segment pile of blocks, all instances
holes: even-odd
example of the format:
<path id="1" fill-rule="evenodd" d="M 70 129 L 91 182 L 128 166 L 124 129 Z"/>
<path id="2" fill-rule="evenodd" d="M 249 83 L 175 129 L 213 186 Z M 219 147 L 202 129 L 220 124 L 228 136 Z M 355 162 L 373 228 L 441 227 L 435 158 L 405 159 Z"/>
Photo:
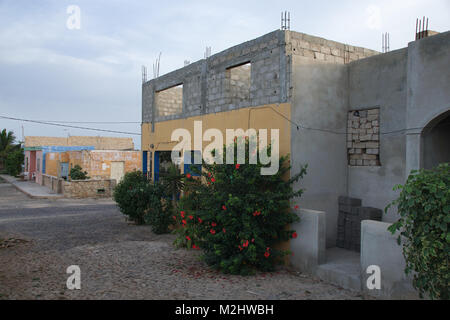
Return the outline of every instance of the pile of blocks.
<path id="1" fill-rule="evenodd" d="M 381 221 L 382 217 L 382 210 L 370 207 L 362 207 L 362 203 L 361 199 L 340 196 L 338 200 L 339 202 L 338 228 L 337 237 L 337 247 L 343 248 L 354 251 L 360 252 L 361 226 L 361 221 L 366 220 L 372 220 Z"/>

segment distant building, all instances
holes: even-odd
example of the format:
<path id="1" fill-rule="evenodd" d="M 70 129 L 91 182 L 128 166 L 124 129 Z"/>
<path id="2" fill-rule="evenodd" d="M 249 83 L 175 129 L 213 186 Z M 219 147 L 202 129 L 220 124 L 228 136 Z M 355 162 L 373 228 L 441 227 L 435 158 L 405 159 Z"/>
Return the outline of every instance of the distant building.
<path id="1" fill-rule="evenodd" d="M 46 170 L 45 174 L 48 175 L 61 178 L 67 178 L 69 173 L 72 168 L 78 165 L 84 170 L 91 179 L 114 179 L 118 182 L 122 179 L 125 173 L 141 169 L 141 151 L 117 150 L 82 150 L 76 151 L 72 150 L 63 152 L 48 152 L 45 156 Z"/>
<path id="2" fill-rule="evenodd" d="M 25 178 L 29 180 L 33 180 L 42 185 L 42 174 L 46 174 L 46 157 L 47 153 L 88 150 L 113 150 L 130 151 L 134 150 L 134 144 L 131 138 L 99 137 L 101 136 L 82 136 L 60 137 L 32 136 L 25 136 Z M 70 169 L 67 162 L 62 161 L 58 170 L 64 174 Z"/>

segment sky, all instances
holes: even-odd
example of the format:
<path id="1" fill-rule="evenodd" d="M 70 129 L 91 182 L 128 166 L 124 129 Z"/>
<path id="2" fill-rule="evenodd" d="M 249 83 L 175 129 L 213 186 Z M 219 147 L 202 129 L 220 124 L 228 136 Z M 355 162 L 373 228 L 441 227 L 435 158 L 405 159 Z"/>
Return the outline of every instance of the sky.
<path id="1" fill-rule="evenodd" d="M 51 1 L 13 0 L 0 0 L 0 116 L 46 121 L 89 122 L 135 122 L 131 123 L 75 123 L 71 125 L 135 133 L 140 133 L 141 111 L 141 65 L 147 66 L 149 79 L 153 77 L 152 66 L 161 51 L 160 75 L 182 67 L 185 60 L 194 62 L 203 58 L 206 46 L 210 46 L 213 54 L 280 28 L 280 12 L 287 10 L 291 16 L 291 30 L 297 31 L 353 45 L 381 51 L 381 34 L 390 32 L 390 51 L 405 47 L 414 39 L 416 18 L 427 16 L 429 20 L 429 29 L 441 32 L 450 30 L 450 0 L 397 0 L 365 1 L 336 0 L 234 1 L 195 0 L 183 1 L 55 0 Z M 133 136 L 136 149 L 140 149 L 140 136 L 109 133 L 0 119 L 0 130 L 4 128 L 13 132 L 22 140 L 22 126 L 25 135 L 71 136 L 80 135 Z M 71 10 L 74 5 L 79 8 L 79 12 Z"/>

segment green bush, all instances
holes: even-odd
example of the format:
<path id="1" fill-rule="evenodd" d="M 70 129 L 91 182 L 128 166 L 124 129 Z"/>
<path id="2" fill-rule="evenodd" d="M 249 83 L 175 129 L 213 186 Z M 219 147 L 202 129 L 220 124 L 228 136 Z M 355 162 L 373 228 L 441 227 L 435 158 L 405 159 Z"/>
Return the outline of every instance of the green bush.
<path id="1" fill-rule="evenodd" d="M 9 175 L 16 176 L 20 174 L 22 170 L 22 165 L 24 161 L 24 152 L 23 148 L 18 148 L 11 150 L 7 155 L 5 161 L 5 170 Z"/>
<path id="2" fill-rule="evenodd" d="M 114 190 L 113 197 L 118 205 L 121 212 L 137 224 L 142 224 L 146 223 L 152 226 L 152 231 L 158 234 L 169 232 L 169 227 L 172 222 L 171 217 L 173 211 L 172 202 L 166 200 L 167 196 L 162 185 L 158 183 L 149 182 L 139 170 L 134 172 L 126 173 L 122 181 L 118 183 Z"/>
<path id="3" fill-rule="evenodd" d="M 412 171 L 405 185 L 397 185 L 394 190 L 401 189 L 400 197 L 388 205 L 385 211 L 393 205 L 397 207 L 400 219 L 388 228 L 393 233 L 400 231 L 398 243 L 403 245 L 403 252 L 406 262 L 405 274 L 413 273 L 413 286 L 419 290 L 421 298 L 425 293 L 432 299 L 450 299 L 450 268 L 449 264 L 450 248 L 450 167 L 448 163 L 440 165 L 432 170 L 426 170 Z"/>
<path id="4" fill-rule="evenodd" d="M 76 165 L 72 168 L 71 169 L 69 175 L 72 181 L 73 180 L 85 180 L 90 178 L 91 177 L 87 176 L 87 171 L 83 171 L 81 166 L 77 165 Z"/>
<path id="5" fill-rule="evenodd" d="M 272 271 L 276 263 L 290 252 L 277 249 L 277 244 L 297 236 L 294 230 L 288 230 L 286 226 L 298 220 L 298 216 L 290 207 L 290 200 L 301 195 L 303 190 L 294 191 L 291 185 L 306 173 L 306 167 L 290 179 L 286 179 L 289 175 L 290 168 L 287 164 L 287 156 L 279 159 L 280 170 L 274 175 L 261 175 L 260 171 L 262 164 L 248 164 L 248 139 L 246 145 L 246 164 L 240 165 L 212 164 L 214 165 L 203 164 L 204 170 L 200 179 L 187 175 L 185 179 L 185 194 L 179 204 L 179 212 L 173 217 L 181 227 L 176 230 L 177 236 L 176 245 L 196 249 L 203 248 L 203 258 L 211 266 L 225 273 L 240 274 L 244 275 L 251 274 L 257 269 L 265 271 Z M 196 166 L 192 166 L 192 170 L 196 170 Z M 222 153 L 226 154 L 225 146 Z"/>

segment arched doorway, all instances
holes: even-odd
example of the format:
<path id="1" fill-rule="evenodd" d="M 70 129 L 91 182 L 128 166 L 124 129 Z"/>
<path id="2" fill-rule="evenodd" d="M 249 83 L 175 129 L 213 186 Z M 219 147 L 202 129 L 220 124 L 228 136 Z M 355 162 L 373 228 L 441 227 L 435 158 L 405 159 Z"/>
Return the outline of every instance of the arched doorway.
<path id="1" fill-rule="evenodd" d="M 422 167 L 426 169 L 430 169 L 438 165 L 439 163 L 450 162 L 450 111 L 447 111 L 434 119 L 426 126 L 422 132 L 421 142 L 422 144 L 422 162 Z"/>

